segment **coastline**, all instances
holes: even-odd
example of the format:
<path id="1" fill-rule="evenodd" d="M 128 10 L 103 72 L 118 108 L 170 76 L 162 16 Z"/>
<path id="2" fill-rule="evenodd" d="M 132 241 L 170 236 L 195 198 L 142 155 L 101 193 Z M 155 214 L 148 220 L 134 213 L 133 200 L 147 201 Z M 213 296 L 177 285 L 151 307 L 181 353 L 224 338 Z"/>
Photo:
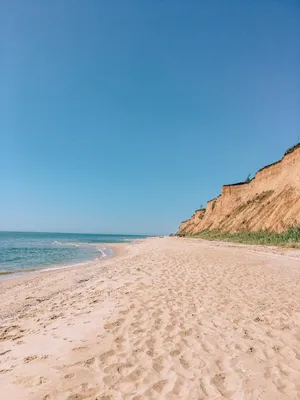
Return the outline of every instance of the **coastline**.
<path id="1" fill-rule="evenodd" d="M 95 259 L 89 259 L 78 262 L 74 261 L 73 263 L 65 264 L 56 264 L 44 266 L 37 268 L 18 270 L 6 271 L 0 271 L 0 282 L 27 276 L 28 275 L 32 275 L 49 272 L 72 268 L 82 267 L 86 267 L 96 262 L 102 261 L 109 258 L 124 254 L 123 245 L 126 245 L 126 243 L 101 243 L 101 247 L 100 245 L 85 243 L 85 247 L 86 246 L 90 245 L 97 248 L 99 247 L 99 252 L 100 250 L 103 257 Z M 100 249 L 104 247 L 110 250 L 108 254 L 105 253 Z"/>
<path id="2" fill-rule="evenodd" d="M 0 283 L 0 384 L 3 389 L 3 397 L 11 400 L 132 399 L 232 399 L 296 399 L 300 392 L 300 292 L 300 258 L 286 251 L 243 245 L 232 245 L 192 239 L 167 238 L 151 238 L 114 246 L 115 257 L 96 262 L 87 267 L 76 267 L 18 278 Z"/>

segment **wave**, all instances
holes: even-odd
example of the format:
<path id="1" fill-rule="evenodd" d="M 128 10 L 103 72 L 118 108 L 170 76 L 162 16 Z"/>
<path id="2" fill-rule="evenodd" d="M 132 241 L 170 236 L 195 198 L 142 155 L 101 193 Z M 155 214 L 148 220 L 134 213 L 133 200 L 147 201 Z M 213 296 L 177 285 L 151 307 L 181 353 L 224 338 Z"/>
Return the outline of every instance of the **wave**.
<path id="1" fill-rule="evenodd" d="M 55 265 L 47 267 L 42 266 L 37 268 L 25 269 L 17 269 L 9 271 L 0 271 L 0 279 L 7 279 L 21 276 L 29 274 L 53 271 L 63 269 L 71 268 L 75 267 L 91 265 L 96 261 L 99 261 L 105 258 L 114 256 L 111 249 L 106 247 L 101 248 L 97 248 L 97 251 L 101 252 L 100 256 L 92 260 L 89 260 L 78 262 L 67 264 Z"/>

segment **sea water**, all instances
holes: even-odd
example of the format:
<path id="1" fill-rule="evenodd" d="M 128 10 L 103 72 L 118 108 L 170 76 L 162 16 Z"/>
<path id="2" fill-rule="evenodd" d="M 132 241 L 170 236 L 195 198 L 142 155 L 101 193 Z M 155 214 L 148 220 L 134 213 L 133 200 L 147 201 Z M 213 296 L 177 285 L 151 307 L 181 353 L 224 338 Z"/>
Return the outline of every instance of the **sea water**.
<path id="1" fill-rule="evenodd" d="M 122 235 L 90 234 L 41 233 L 27 232 L 0 232 L 0 276 L 6 276 L 10 274 L 22 273 L 39 270 L 47 270 L 57 268 L 64 268 L 77 265 L 87 264 L 94 260 L 99 260 L 111 256 L 112 252 L 108 244 L 106 247 L 103 243 L 119 243 L 126 242 L 145 237 L 146 236 Z"/>

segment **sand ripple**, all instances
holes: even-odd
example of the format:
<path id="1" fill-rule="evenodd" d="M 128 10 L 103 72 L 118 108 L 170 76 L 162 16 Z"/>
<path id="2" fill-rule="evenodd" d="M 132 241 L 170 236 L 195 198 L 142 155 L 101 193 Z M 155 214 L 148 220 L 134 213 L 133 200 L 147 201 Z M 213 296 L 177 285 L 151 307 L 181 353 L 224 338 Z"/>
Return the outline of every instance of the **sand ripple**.
<path id="1" fill-rule="evenodd" d="M 300 260 L 296 254 L 292 257 L 245 246 L 220 245 L 197 241 L 166 238 L 149 240 L 128 246 L 128 254 L 85 269 L 75 269 L 19 281 L 3 288 L 4 295 L 15 301 L 13 316 L 3 302 L 3 325 L 0 331 L 0 384 L 8 388 L 5 399 L 83 400 L 126 399 L 224 399 L 233 400 L 250 399 L 271 400 L 300 399 Z M 27 305 L 22 303 L 27 292 L 32 294 Z"/>

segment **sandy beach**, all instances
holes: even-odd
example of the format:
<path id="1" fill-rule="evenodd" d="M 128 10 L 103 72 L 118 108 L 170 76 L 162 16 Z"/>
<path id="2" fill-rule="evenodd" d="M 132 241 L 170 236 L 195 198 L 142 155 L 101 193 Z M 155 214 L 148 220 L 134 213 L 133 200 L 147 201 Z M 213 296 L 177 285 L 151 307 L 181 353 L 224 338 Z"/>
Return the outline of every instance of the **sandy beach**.
<path id="1" fill-rule="evenodd" d="M 297 251 L 175 238 L 155 238 L 113 247 L 118 256 L 88 266 L 41 273 L 0 282 L 0 376 L 1 400 L 36 400 L 181 399 L 234 399 L 273 400 L 300 399 L 300 255 Z"/>

